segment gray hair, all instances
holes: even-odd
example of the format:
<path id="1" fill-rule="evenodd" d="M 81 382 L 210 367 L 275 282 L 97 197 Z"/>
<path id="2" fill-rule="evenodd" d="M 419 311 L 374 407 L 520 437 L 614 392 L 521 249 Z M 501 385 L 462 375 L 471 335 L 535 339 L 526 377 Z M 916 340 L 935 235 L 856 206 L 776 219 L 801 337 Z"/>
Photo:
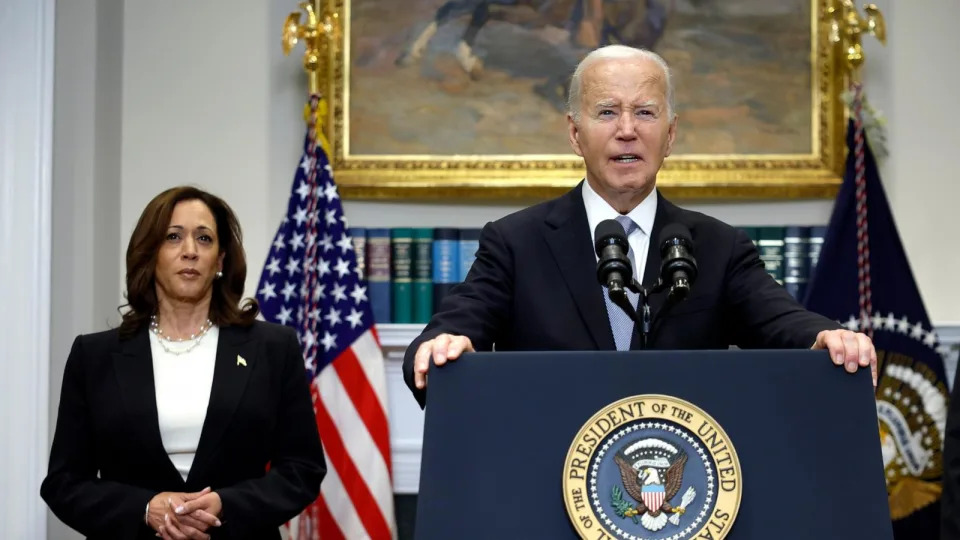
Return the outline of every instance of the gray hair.
<path id="1" fill-rule="evenodd" d="M 593 50 L 578 64 L 571 78 L 568 95 L 568 111 L 575 123 L 579 123 L 582 88 L 582 74 L 592 64 L 600 60 L 617 59 L 628 59 L 639 58 L 651 60 L 660 66 L 665 75 L 668 118 L 672 121 L 675 109 L 674 104 L 674 92 L 671 73 L 666 61 L 659 55 L 649 50 L 620 45 L 610 45 Z"/>

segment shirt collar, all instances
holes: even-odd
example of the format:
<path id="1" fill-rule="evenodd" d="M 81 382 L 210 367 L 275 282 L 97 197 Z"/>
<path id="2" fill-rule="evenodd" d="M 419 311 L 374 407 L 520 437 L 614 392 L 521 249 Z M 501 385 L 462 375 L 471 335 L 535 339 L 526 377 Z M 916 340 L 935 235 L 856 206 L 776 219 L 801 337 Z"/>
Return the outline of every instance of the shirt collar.
<path id="1" fill-rule="evenodd" d="M 614 219 L 622 214 L 618 212 L 593 190 L 588 181 L 584 180 L 582 184 L 582 196 L 584 203 L 592 240 L 595 242 L 594 233 L 597 226 L 600 222 L 609 219 Z M 657 208 L 657 191 L 655 187 L 646 198 L 629 212 L 625 215 L 631 218 L 649 238 L 651 234 Z"/>

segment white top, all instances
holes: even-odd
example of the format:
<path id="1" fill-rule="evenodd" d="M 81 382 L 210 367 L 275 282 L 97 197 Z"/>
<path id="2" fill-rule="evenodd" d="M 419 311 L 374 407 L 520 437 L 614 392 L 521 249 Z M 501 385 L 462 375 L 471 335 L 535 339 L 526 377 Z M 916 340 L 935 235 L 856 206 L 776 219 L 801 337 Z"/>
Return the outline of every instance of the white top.
<path id="1" fill-rule="evenodd" d="M 642 284 L 650 241 L 650 237 L 657 209 L 657 192 L 655 188 L 645 199 L 627 214 L 638 226 L 639 230 L 635 230 L 627 237 L 631 253 L 633 253 L 635 279 Z M 621 214 L 611 206 L 594 191 L 586 179 L 582 185 L 582 193 L 592 241 L 595 245 L 594 233 L 598 224 L 606 219 L 616 219 Z"/>
<path id="2" fill-rule="evenodd" d="M 218 327 L 214 326 L 200 338 L 200 344 L 188 352 L 178 355 L 166 351 L 153 331 L 149 332 L 153 366 L 160 435 L 165 449 L 171 461 L 186 482 L 196 453 L 210 398 L 219 333 Z M 166 347 L 174 351 L 185 349 L 191 342 L 165 342 Z"/>

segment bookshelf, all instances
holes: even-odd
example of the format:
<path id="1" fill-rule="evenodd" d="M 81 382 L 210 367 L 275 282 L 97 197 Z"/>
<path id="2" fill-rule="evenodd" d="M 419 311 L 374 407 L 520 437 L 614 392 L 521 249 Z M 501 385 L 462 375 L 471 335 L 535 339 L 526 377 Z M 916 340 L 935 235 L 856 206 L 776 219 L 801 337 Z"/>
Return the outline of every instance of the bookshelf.
<path id="1" fill-rule="evenodd" d="M 405 324 L 425 324 L 439 307 L 440 299 L 457 284 L 465 280 L 479 246 L 480 228 L 426 227 L 404 227 L 382 228 L 351 227 L 349 233 L 353 242 L 358 263 L 369 285 L 368 292 L 376 321 L 400 324 L 397 330 L 383 330 L 391 335 L 381 337 L 392 339 L 395 332 L 402 332 Z M 817 264 L 826 228 L 821 225 L 787 225 L 783 226 L 748 226 L 740 227 L 754 242 L 769 274 L 795 298 L 801 301 Z M 403 340 L 402 333 L 397 338 Z"/>

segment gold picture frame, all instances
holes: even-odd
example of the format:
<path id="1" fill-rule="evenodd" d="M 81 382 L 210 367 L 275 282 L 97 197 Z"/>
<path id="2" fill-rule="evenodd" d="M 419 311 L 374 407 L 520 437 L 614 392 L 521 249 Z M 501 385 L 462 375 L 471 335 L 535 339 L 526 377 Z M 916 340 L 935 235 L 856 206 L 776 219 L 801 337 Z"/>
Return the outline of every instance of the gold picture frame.
<path id="1" fill-rule="evenodd" d="M 321 80 L 330 104 L 326 129 L 331 146 L 333 168 L 339 188 L 344 197 L 354 199 L 497 199 L 539 199 L 559 195 L 574 186 L 583 176 L 583 162 L 572 153 L 474 154 L 455 152 L 446 154 L 359 152 L 352 149 L 351 133 L 357 133 L 351 117 L 353 60 L 353 44 L 364 37 L 355 33 L 352 7 L 361 2 L 368 14 L 372 3 L 379 1 L 388 6 L 388 0 L 330 0 L 340 22 L 341 30 L 335 34 L 326 80 Z M 845 112 L 839 97 L 844 79 L 839 55 L 828 39 L 824 16 L 830 0 L 796 0 L 809 3 L 809 20 L 803 23 L 809 30 L 809 113 L 800 122 L 809 121 L 809 147 L 807 151 L 774 153 L 676 153 L 667 160 L 658 176 L 657 187 L 668 197 L 691 200 L 821 198 L 834 197 L 840 184 L 845 155 Z M 440 0 L 417 0 L 422 4 L 444 3 Z M 392 88 L 382 88 L 383 96 L 389 96 Z M 368 105 L 377 99 L 366 98 L 363 104 Z M 682 110 L 680 129 L 684 129 Z"/>

